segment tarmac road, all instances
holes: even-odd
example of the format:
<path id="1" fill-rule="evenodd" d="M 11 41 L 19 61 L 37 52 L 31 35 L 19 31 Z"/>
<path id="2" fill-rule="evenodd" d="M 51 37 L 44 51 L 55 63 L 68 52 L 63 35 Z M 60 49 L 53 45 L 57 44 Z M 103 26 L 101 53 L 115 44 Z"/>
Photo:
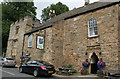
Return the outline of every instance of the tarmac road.
<path id="1" fill-rule="evenodd" d="M 2 79 L 44 79 L 48 78 L 46 79 L 51 78 L 55 78 L 56 79 L 56 76 L 47 77 L 43 76 L 35 77 L 31 74 L 23 73 L 19 73 L 19 72 L 18 68 L 8 67 L 4 67 L 2 68 L 1 66 L 0 70 Z"/>
<path id="2" fill-rule="evenodd" d="M 53 74 L 54 75 L 49 77 L 47 76 L 48 77 L 44 76 L 35 77 L 31 74 L 23 73 L 19 73 L 19 72 L 18 68 L 8 67 L 3 67 L 3 69 L 0 65 L 0 75 L 1 79 L 103 79 L 105 78 L 97 77 L 91 77 L 93 76 L 89 77 L 85 76 L 87 77 L 79 77 L 81 76 L 76 77 L 68 76 L 70 77 L 66 76 L 62 76 Z M 118 78 L 112 78 L 115 79 L 120 79 Z"/>

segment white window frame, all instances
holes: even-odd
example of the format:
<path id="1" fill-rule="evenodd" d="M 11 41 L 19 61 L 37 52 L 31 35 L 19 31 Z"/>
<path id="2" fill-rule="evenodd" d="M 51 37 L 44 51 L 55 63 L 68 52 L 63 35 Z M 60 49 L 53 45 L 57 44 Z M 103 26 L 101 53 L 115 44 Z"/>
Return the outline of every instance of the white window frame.
<path id="1" fill-rule="evenodd" d="M 92 32 L 94 33 L 91 35 L 90 34 L 90 24 L 89 26 L 90 23 L 89 22 L 92 20 L 96 20 L 97 23 L 97 20 L 93 18 L 94 19 L 91 19 L 88 21 L 88 37 L 94 37 L 98 36 L 98 28 L 96 23 L 97 30 L 97 34 L 95 34 L 95 28 L 94 30 L 95 26 L 93 23 L 93 28 L 92 26 L 93 30 Z"/>
<path id="2" fill-rule="evenodd" d="M 33 34 L 31 34 L 28 38 L 28 47 L 32 47 L 32 46 Z"/>

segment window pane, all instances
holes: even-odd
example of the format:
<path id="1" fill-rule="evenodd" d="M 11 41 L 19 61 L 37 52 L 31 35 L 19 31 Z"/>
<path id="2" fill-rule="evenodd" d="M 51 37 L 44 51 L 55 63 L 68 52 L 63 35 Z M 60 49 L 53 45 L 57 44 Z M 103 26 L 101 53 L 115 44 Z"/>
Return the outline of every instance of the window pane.
<path id="1" fill-rule="evenodd" d="M 17 45 L 17 41 L 15 41 L 14 43 L 14 47 L 15 49 Z"/>
<path id="2" fill-rule="evenodd" d="M 43 61 L 38 61 L 44 65 L 52 65 L 50 63 Z"/>
<path id="3" fill-rule="evenodd" d="M 32 42 L 29 42 L 29 46 L 32 46 Z"/>
<path id="4" fill-rule="evenodd" d="M 89 27 L 93 26 L 92 25 L 91 20 L 89 23 Z"/>
<path id="5" fill-rule="evenodd" d="M 37 62 L 36 61 L 32 61 L 32 64 L 37 64 Z"/>
<path id="6" fill-rule="evenodd" d="M 32 61 L 28 61 L 27 64 L 30 64 L 31 62 Z"/>
<path id="7" fill-rule="evenodd" d="M 28 39 L 29 43 L 28 41 L 28 47 L 32 47 L 32 40 L 33 36 L 32 33 L 29 37 L 29 41 Z"/>
<path id="8" fill-rule="evenodd" d="M 94 30 L 95 35 L 97 35 L 98 34 L 97 27 L 95 27 Z"/>
<path id="9" fill-rule="evenodd" d="M 95 35 L 99 34 L 98 33 L 97 26 L 97 20 L 96 19 L 93 19 L 89 20 L 89 34 L 90 36 Z"/>
<path id="10" fill-rule="evenodd" d="M 90 36 L 93 35 L 93 28 L 91 28 L 89 29 L 90 33 Z"/>

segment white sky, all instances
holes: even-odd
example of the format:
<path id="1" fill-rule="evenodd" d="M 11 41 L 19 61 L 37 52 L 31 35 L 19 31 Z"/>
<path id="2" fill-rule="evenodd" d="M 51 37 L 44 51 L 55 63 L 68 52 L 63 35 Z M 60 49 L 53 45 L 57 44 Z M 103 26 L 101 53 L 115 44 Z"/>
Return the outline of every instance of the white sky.
<path id="1" fill-rule="evenodd" d="M 42 11 L 42 10 L 48 6 L 52 5 L 50 4 L 55 4 L 59 2 L 60 2 L 68 6 L 70 11 L 71 9 L 72 11 L 72 9 L 80 7 L 84 5 L 84 0 L 33 0 L 34 2 L 34 4 L 37 8 L 36 13 L 37 11 L 37 16 L 36 14 L 37 19 L 41 19 Z M 89 0 L 91 4 L 92 3 L 100 0 Z M 3 2 L 5 0 L 0 0 L 0 2 Z M 17 2 L 17 0 L 13 0 L 16 2 Z"/>
<path id="2" fill-rule="evenodd" d="M 37 12 L 36 18 L 37 17 L 39 19 L 41 19 L 40 16 L 41 18 L 42 10 L 48 6 L 52 5 L 50 4 L 55 4 L 59 2 L 61 2 L 69 7 L 69 10 L 73 10 L 72 9 L 80 7 L 84 5 L 84 0 L 33 0 L 35 5 L 37 8 L 36 12 Z M 91 4 L 92 3 L 97 1 L 104 2 L 111 2 L 120 1 L 118 0 L 89 0 Z M 12 0 L 13 2 L 17 2 L 20 0 L 13 0 L 15 1 Z M 22 0 L 24 1 L 21 0 L 20 1 L 25 2 L 26 1 L 30 1 L 28 0 Z M 0 3 L 4 1 L 5 0 L 0 0 Z M 9 1 L 10 1 L 10 0 L 9 0 Z"/>
<path id="3" fill-rule="evenodd" d="M 59 2 L 61 2 L 69 7 L 70 10 L 72 10 L 72 9 L 80 7 L 84 5 L 84 0 L 43 0 L 37 1 L 39 0 L 34 0 L 34 3 L 37 8 L 36 12 L 37 12 L 36 18 L 37 16 L 38 19 L 42 19 L 40 18 L 42 14 L 42 10 L 48 6 L 50 6 L 52 3 L 55 4 Z M 90 3 L 92 3 L 100 0 L 90 0 Z"/>

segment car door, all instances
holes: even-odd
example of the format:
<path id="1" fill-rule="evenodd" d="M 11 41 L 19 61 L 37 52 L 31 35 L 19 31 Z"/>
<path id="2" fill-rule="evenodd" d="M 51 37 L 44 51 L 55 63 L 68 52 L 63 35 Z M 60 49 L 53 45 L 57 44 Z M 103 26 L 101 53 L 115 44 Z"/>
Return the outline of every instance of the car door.
<path id="1" fill-rule="evenodd" d="M 28 73 L 30 72 L 30 67 L 31 61 L 29 61 L 25 63 L 23 67 L 24 71 Z"/>
<path id="2" fill-rule="evenodd" d="M 32 61 L 31 66 L 30 65 L 31 71 L 29 72 L 32 72 L 32 74 L 37 66 L 37 61 Z"/>

